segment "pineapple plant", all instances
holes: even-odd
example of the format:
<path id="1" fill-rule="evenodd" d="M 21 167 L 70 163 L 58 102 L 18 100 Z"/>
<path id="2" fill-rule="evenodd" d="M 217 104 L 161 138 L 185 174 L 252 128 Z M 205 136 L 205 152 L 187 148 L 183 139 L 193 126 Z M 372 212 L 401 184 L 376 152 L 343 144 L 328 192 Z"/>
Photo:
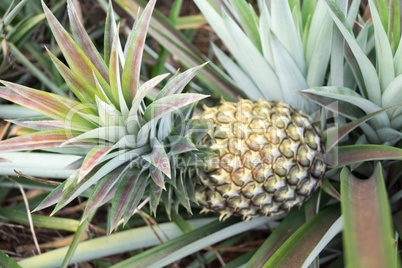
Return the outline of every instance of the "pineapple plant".
<path id="1" fill-rule="evenodd" d="M 47 197 L 37 209 L 41 209 L 57 203 L 54 213 L 59 210 L 91 186 L 96 185 L 91 195 L 82 220 L 84 220 L 101 205 L 108 201 L 112 201 L 111 231 L 122 218 L 127 222 L 146 193 L 150 199 L 151 210 L 155 211 L 161 200 L 164 204 L 169 215 L 172 206 L 178 207 L 180 203 L 190 211 L 190 201 L 195 201 L 194 186 L 189 179 L 188 166 L 180 166 L 180 159 L 187 159 L 186 165 L 193 168 L 199 164 L 199 154 L 207 153 L 207 147 L 200 145 L 196 145 L 181 131 L 186 128 L 180 125 L 191 117 L 195 102 L 208 96 L 192 93 L 181 93 L 185 86 L 202 66 L 195 67 L 168 80 L 163 88 L 153 95 L 153 101 L 145 106 L 144 98 L 168 75 L 163 74 L 143 83 L 139 79 L 141 61 L 147 30 L 155 2 L 152 0 L 148 5 L 130 33 L 127 43 L 124 48 L 120 44 L 118 27 L 110 4 L 105 31 L 104 59 L 96 49 L 82 25 L 72 2 L 68 0 L 68 12 L 73 34 L 72 36 L 63 28 L 43 2 L 42 3 L 46 17 L 68 65 L 63 63 L 48 50 L 49 55 L 58 70 L 78 100 L 29 88 L 13 83 L 1 81 L 6 87 L 1 89 L 1 97 L 37 111 L 45 116 L 39 120 L 13 120 L 20 126 L 36 130 L 32 133 L 3 141 L 0 146 L 2 152 L 21 150 L 45 149 L 76 153 L 84 156 L 80 167 Z"/>
<path id="2" fill-rule="evenodd" d="M 44 4 L 45 15 L 68 64 L 64 64 L 49 51 L 51 59 L 79 101 L 56 95 L 42 92 L 4 81 L 5 88 L 0 94 L 4 98 L 37 111 L 51 119 L 35 121 L 14 120 L 15 124 L 40 131 L 0 142 L 1 151 L 44 149 L 51 150 L 78 151 L 85 155 L 80 168 L 48 196 L 37 209 L 42 209 L 57 202 L 54 214 L 91 186 L 95 185 L 82 219 L 85 219 L 100 205 L 112 199 L 111 227 L 116 226 L 122 217 L 127 222 L 144 195 L 149 196 L 151 209 L 154 213 L 161 199 L 169 215 L 173 204 L 176 210 L 181 203 L 191 213 L 191 202 L 200 203 L 205 209 L 220 212 L 222 220 L 234 214 L 247 219 L 261 215 L 271 216 L 289 211 L 294 205 L 300 205 L 313 193 L 325 171 L 325 164 L 319 157 L 324 152 L 319 131 L 312 124 L 307 115 L 281 103 L 242 100 L 238 103 L 223 102 L 220 107 L 206 109 L 202 115 L 191 118 L 192 107 L 182 110 L 207 96 L 198 94 L 180 92 L 202 66 L 193 68 L 169 80 L 148 106 L 142 100 L 167 75 L 160 75 L 139 86 L 139 66 L 147 29 L 155 1 L 150 1 L 130 35 L 128 44 L 123 48 L 120 42 L 111 7 L 108 11 L 108 22 L 105 32 L 105 50 L 103 59 L 93 45 L 85 31 L 71 2 L 68 8 L 73 37 L 66 32 Z M 205 125 L 211 126 L 206 137 L 188 134 L 203 129 Z M 183 159 L 192 159 L 183 166 Z M 199 179 L 202 183 L 194 189 Z M 204 164 L 202 171 L 197 168 Z"/>
<path id="3" fill-rule="evenodd" d="M 325 173 L 325 152 L 335 148 L 339 153 L 338 163 L 329 163 L 333 169 L 324 176 L 323 189 L 339 200 L 339 194 L 329 182 L 328 177 L 338 175 L 337 168 L 370 160 L 401 159 L 400 149 L 382 145 L 334 146 L 359 126 L 365 135 L 355 143 L 398 144 L 400 109 L 397 79 L 389 91 L 386 83 L 380 87 L 387 100 L 375 106 L 366 101 L 367 94 L 370 102 L 378 101 L 373 92 L 378 90 L 369 78 L 383 80 L 386 73 L 382 62 L 379 77 L 372 69 L 352 38 L 344 15 L 346 3 L 340 9 L 330 1 L 305 1 L 301 11 L 299 1 L 271 1 L 269 8 L 264 1 L 259 1 L 260 17 L 243 1 L 232 0 L 227 2 L 196 1 L 202 12 L 229 49 L 233 59 L 213 45 L 216 55 L 231 77 L 229 81 L 236 86 L 231 95 L 247 97 L 237 102 L 224 101 L 216 107 L 205 107 L 202 113 L 193 115 L 194 104 L 207 96 L 180 92 L 195 74 L 202 71 L 201 65 L 171 78 L 159 92 L 152 89 L 167 76 L 158 76 L 141 85 L 139 78 L 140 61 L 146 33 L 155 1 L 150 1 L 130 34 L 125 48 L 121 46 L 111 6 L 108 10 L 104 57 L 94 47 L 79 20 L 72 4 L 68 0 L 72 37 L 62 28 L 44 5 L 45 13 L 68 65 L 49 54 L 57 68 L 79 101 L 35 90 L 5 81 L 0 94 L 4 98 L 40 112 L 47 117 L 39 120 L 13 120 L 16 124 L 40 131 L 0 142 L 0 151 L 41 149 L 83 155 L 81 167 L 47 197 L 36 209 L 41 209 L 56 204 L 55 213 L 93 185 L 85 210 L 82 223 L 102 204 L 111 201 L 111 231 L 122 218 L 126 223 L 141 200 L 148 196 L 151 211 L 155 212 L 160 201 L 168 211 L 181 205 L 191 212 L 191 202 L 199 203 L 207 211 L 217 211 L 223 220 L 234 214 L 251 221 L 230 226 L 226 232 L 233 234 L 269 222 L 272 218 L 255 216 L 283 214 L 295 206 L 303 206 L 305 212 L 317 215 L 304 218 L 302 210 L 292 210 L 248 264 L 251 268 L 256 261 L 272 267 L 309 265 L 323 244 L 330 242 L 343 227 L 337 205 L 329 205 L 320 212 L 312 204 L 321 205 L 314 192 Z M 172 250 L 188 248 L 196 244 L 193 237 L 204 228 L 189 234 L 185 241 L 172 240 L 119 265 L 164 266 L 173 258 L 162 258 L 155 263 L 155 257 Z M 331 111 L 328 101 L 338 100 L 340 117 L 332 119 L 342 127 L 326 129 L 326 119 L 316 126 L 317 117 L 307 116 L 317 109 L 314 102 Z M 342 182 L 342 207 L 345 218 L 345 233 L 350 227 L 350 217 L 354 216 L 345 200 L 352 202 L 355 193 L 343 185 L 357 181 L 345 167 L 340 174 Z M 376 182 L 379 186 L 373 190 L 382 203 L 386 195 L 381 173 L 381 165 L 376 165 Z M 379 226 L 388 236 L 392 235 L 389 207 L 383 202 L 384 223 Z M 358 1 L 354 1 L 348 12 L 348 18 L 356 18 Z M 343 36 L 350 49 L 347 59 L 351 64 L 344 63 L 343 40 Z M 387 253 L 393 251 L 384 234 L 381 244 Z M 375 30 L 383 36 L 377 17 L 373 15 Z M 223 228 L 234 222 L 228 221 L 217 224 L 212 228 Z M 367 45 L 364 34 L 370 25 L 366 24 L 360 42 Z M 351 103 L 362 109 L 367 115 L 356 109 L 347 109 Z M 277 252 L 271 250 L 273 241 L 281 247 Z M 381 133 L 393 134 L 393 139 L 385 139 Z M 374 205 L 371 210 L 376 216 L 380 213 Z M 361 90 L 360 95 L 344 85 Z M 193 159 L 183 166 L 182 159 Z M 177 251 L 174 258 L 180 258 L 182 251 Z M 397 267 L 391 260 L 386 267 Z M 397 45 L 393 44 L 397 64 Z M 220 7 L 229 12 L 220 13 Z M 143 102 L 146 95 L 152 99 Z M 384 40 L 377 36 L 376 43 Z M 286 240 L 276 241 L 278 236 Z"/>

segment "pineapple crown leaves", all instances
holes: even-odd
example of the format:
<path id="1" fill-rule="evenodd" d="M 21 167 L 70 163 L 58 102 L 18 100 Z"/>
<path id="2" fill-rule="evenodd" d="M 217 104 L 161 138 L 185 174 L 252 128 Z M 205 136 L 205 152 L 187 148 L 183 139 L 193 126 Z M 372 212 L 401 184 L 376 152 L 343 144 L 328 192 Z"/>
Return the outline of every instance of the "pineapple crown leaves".
<path id="1" fill-rule="evenodd" d="M 260 15 L 258 16 L 252 6 L 242 0 L 218 1 L 221 5 L 222 11 L 210 1 L 195 0 L 195 2 L 211 26 L 229 50 L 233 58 L 228 57 L 218 47 L 213 46 L 214 52 L 230 76 L 249 99 L 256 100 L 260 98 L 273 101 L 282 101 L 297 109 L 310 113 L 314 110 L 314 105 L 307 99 L 295 92 L 314 86 L 325 86 L 331 51 L 332 33 L 333 23 L 323 4 L 320 0 L 309 9 L 300 10 L 299 1 L 270 1 L 270 9 L 265 1 L 259 1 L 259 7 Z M 246 49 L 247 55 L 243 54 Z"/>
<path id="2" fill-rule="evenodd" d="M 188 180 L 188 169 L 175 170 L 175 164 L 183 157 L 196 159 L 196 154 L 201 153 L 193 143 L 189 133 L 185 138 L 186 127 L 181 127 L 191 116 L 195 103 L 208 96 L 181 92 L 203 65 L 198 66 L 172 77 L 157 95 L 156 99 L 146 106 L 144 99 L 168 74 L 160 75 L 142 84 L 139 79 L 141 62 L 146 35 L 151 16 L 156 0 L 150 1 L 134 25 L 124 49 L 121 46 L 111 4 L 108 9 L 105 30 L 105 40 L 104 57 L 98 52 L 80 21 L 70 0 L 68 0 L 68 15 L 70 20 L 72 36 L 64 29 L 42 1 L 43 8 L 50 27 L 68 65 L 63 63 L 48 50 L 49 55 L 56 67 L 78 99 L 78 101 L 4 81 L 0 81 L 7 87 L 0 89 L 0 96 L 11 101 L 42 113 L 47 118 L 38 120 L 16 120 L 20 125 L 37 130 L 36 132 L 0 142 L 0 152 L 41 149 L 62 149 L 75 148 L 86 154 L 79 169 L 51 193 L 35 210 L 41 209 L 57 203 L 53 214 L 89 188 L 93 188 L 84 213 L 83 220 L 99 206 L 111 200 L 112 204 L 111 222 L 112 230 L 121 219 L 128 220 L 145 193 L 149 194 L 151 210 L 155 212 L 160 200 L 169 203 L 164 205 L 169 210 L 173 202 L 176 207 L 181 204 L 190 210 L 190 200 L 195 200 L 193 182 Z M 179 128 L 183 131 L 177 134 Z"/>
<path id="3" fill-rule="evenodd" d="M 346 59 L 349 63 L 348 67 L 353 75 L 352 79 L 346 79 L 338 86 L 319 87 L 303 90 L 302 94 L 319 104 L 331 109 L 327 103 L 337 101 L 339 106 L 336 112 L 349 119 L 354 120 L 362 117 L 361 112 L 362 110 L 367 116 L 377 114 L 366 123 L 360 125 L 370 143 L 394 145 L 402 139 L 402 84 L 401 53 L 402 49 L 399 31 L 397 39 L 392 35 L 387 34 L 386 30 L 391 31 L 395 29 L 386 29 L 381 18 L 387 19 L 393 15 L 377 9 L 375 1 L 369 0 L 373 24 L 361 22 L 364 26 L 357 37 L 354 36 L 348 19 L 340 7 L 331 1 L 323 1 L 346 44 Z M 370 47 L 365 51 L 370 38 L 374 39 L 374 48 L 376 52 L 376 67 L 365 54 L 370 52 Z M 374 28 L 374 35 L 371 37 L 367 35 L 369 28 Z M 395 6 L 399 3 L 394 3 L 389 12 L 395 12 Z M 346 108 L 352 105 L 354 109 Z M 357 91 L 351 90 L 356 87 Z"/>

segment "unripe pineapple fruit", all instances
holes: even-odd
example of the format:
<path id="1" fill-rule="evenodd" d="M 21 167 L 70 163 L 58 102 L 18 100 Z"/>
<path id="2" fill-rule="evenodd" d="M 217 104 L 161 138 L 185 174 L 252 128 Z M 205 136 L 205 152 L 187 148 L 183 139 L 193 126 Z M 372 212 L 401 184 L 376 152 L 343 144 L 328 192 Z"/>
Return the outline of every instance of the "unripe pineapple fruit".
<path id="1" fill-rule="evenodd" d="M 214 149 L 216 153 L 207 159 L 205 168 L 199 172 L 200 183 L 196 189 L 196 198 L 200 205 L 204 207 L 204 211 L 218 211 L 223 219 L 232 215 L 239 215 L 246 219 L 261 215 L 270 216 L 286 212 L 296 205 L 300 205 L 312 195 L 325 171 L 325 164 L 320 158 L 323 152 L 320 133 L 305 114 L 279 102 L 241 100 L 237 103 L 222 101 L 221 106 L 212 108 L 204 107 L 204 112 L 195 118 L 208 120 L 211 126 L 202 143 Z"/>

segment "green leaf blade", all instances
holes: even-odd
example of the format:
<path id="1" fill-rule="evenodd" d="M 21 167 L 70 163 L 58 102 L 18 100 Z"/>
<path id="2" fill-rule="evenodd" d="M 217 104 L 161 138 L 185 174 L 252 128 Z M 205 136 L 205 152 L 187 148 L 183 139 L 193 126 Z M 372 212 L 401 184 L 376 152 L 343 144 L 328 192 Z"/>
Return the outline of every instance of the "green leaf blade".
<path id="1" fill-rule="evenodd" d="M 341 198 L 342 210 L 344 217 L 344 243 L 346 258 L 346 265 L 353 267 L 398 267 L 396 261 L 395 250 L 393 244 L 393 232 L 390 208 L 380 164 L 378 163 L 375 168 L 375 172 L 368 180 L 361 180 L 354 177 L 346 167 L 341 171 Z"/>
<path id="2" fill-rule="evenodd" d="M 142 158 L 154 166 L 163 173 L 170 178 L 171 178 L 171 171 L 170 162 L 163 145 L 155 138 L 150 142 L 153 144 L 153 149 L 151 153 L 152 154 L 142 156 Z"/>
<path id="3" fill-rule="evenodd" d="M 129 43 L 125 62 L 122 75 L 122 85 L 123 95 L 127 103 L 131 103 L 131 101 L 134 97 L 138 89 L 139 83 L 139 79 L 143 50 L 146 36 L 151 18 L 152 12 L 156 2 L 156 0 L 151 0 L 147 5 L 143 13 L 139 19 L 136 23 L 136 26 L 132 33 L 133 35 Z"/>
<path id="4" fill-rule="evenodd" d="M 322 211 L 308 221 L 291 236 L 275 253 L 265 264 L 263 267 L 305 267 L 305 265 L 309 265 L 309 263 L 305 263 L 314 250 L 321 242 L 321 241 L 326 235 L 329 232 L 332 237 L 342 230 L 337 226 L 338 229 L 331 231 L 331 227 L 336 223 L 340 216 L 339 207 L 337 206 L 332 206 Z M 326 238 L 324 242 L 328 243 L 331 238 Z"/>
<path id="5" fill-rule="evenodd" d="M 338 160 L 336 164 L 332 167 L 337 168 L 352 164 L 359 163 L 366 161 L 381 160 L 402 160 L 402 149 L 390 146 L 380 145 L 369 145 L 358 145 L 342 146 L 338 148 Z M 333 160 L 327 160 L 328 163 L 334 163 Z"/>
<path id="6" fill-rule="evenodd" d="M 81 21 L 76 11 L 72 0 L 68 0 L 67 3 L 68 3 L 67 8 L 69 19 L 71 25 L 71 29 L 74 35 L 76 41 L 90 61 L 106 81 L 108 80 L 107 72 L 107 67 L 101 56 L 98 51 L 95 47 L 81 22 Z"/>
<path id="7" fill-rule="evenodd" d="M 299 209 L 293 209 L 267 239 L 264 243 L 246 265 L 246 268 L 262 267 L 293 233 L 304 224 L 305 220 L 303 210 Z"/>
<path id="8" fill-rule="evenodd" d="M 360 85 L 365 87 L 366 93 L 370 101 L 381 107 L 381 88 L 379 79 L 376 72 L 375 68 L 358 44 L 354 36 L 344 15 L 334 1 L 328 0 L 322 1 L 326 6 L 329 12 L 335 23 L 345 39 L 351 50 L 353 54 L 356 59 L 357 63 L 363 77 L 363 85 Z"/>
<path id="9" fill-rule="evenodd" d="M 55 148 L 60 146 L 64 142 L 68 139 L 68 135 L 66 135 L 66 131 L 63 129 L 57 129 L 53 130 L 47 130 L 33 133 L 5 140 L 0 142 L 0 152 L 20 151 L 25 150 L 32 150 L 50 148 Z"/>

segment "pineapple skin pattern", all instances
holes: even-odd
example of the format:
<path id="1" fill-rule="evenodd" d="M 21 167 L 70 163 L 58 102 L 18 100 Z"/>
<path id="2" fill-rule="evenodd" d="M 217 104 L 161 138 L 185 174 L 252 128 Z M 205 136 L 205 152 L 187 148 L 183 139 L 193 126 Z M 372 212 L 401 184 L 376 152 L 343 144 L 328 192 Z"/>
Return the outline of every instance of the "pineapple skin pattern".
<path id="1" fill-rule="evenodd" d="M 203 113 L 193 118 L 207 120 L 210 127 L 206 136 L 201 143 L 216 151 L 207 160 L 204 168 L 198 172 L 199 183 L 196 187 L 196 197 L 204 212 L 213 211 L 220 213 L 221 220 L 234 215 L 242 216 L 245 221 L 256 216 L 272 216 L 286 212 L 295 206 L 299 206 L 312 195 L 324 174 L 326 166 L 322 159 L 324 151 L 320 134 L 307 115 L 281 102 L 271 102 L 262 100 L 254 101 L 243 99 L 236 103 L 222 101 L 221 106 L 209 108 L 205 106 Z"/>

